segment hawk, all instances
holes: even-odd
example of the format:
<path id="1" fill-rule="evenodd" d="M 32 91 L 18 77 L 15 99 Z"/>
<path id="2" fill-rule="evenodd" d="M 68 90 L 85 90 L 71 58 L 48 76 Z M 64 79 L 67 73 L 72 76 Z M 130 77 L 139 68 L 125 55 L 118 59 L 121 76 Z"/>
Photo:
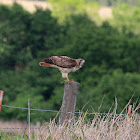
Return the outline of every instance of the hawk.
<path id="1" fill-rule="evenodd" d="M 40 62 L 39 65 L 42 66 L 52 67 L 57 68 L 61 71 L 63 79 L 64 78 L 66 78 L 67 82 L 69 82 L 70 81 L 68 77 L 68 73 L 77 71 L 78 69 L 82 67 L 85 61 L 85 60 L 80 58 L 78 59 L 73 59 L 69 57 L 65 56 L 52 56 L 48 58 L 46 58 L 42 61 L 44 62 Z"/>

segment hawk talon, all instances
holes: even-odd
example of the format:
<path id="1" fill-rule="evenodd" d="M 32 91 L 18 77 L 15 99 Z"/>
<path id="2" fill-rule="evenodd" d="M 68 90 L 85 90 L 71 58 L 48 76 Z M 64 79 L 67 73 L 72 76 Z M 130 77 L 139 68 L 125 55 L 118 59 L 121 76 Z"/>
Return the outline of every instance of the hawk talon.
<path id="1" fill-rule="evenodd" d="M 70 81 L 67 75 L 66 80 L 68 83 Z"/>
<path id="2" fill-rule="evenodd" d="M 64 80 L 67 82 L 65 83 L 70 83 L 76 81 L 73 79 L 69 80 L 69 79 Z"/>

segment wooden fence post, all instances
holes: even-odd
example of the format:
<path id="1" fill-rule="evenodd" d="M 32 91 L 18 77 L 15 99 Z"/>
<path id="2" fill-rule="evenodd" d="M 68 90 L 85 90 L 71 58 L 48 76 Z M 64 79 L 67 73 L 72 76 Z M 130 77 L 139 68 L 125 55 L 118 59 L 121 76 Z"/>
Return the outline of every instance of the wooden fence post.
<path id="1" fill-rule="evenodd" d="M 68 83 L 66 83 L 64 89 L 63 102 L 62 100 L 61 112 L 59 120 L 59 124 L 67 123 L 68 122 L 73 123 L 74 121 L 74 116 L 76 104 L 77 95 L 78 93 L 79 83 L 72 81 L 74 82 Z"/>
<path id="2" fill-rule="evenodd" d="M 29 140 L 31 140 L 30 127 L 30 100 L 28 98 L 28 124 L 29 136 Z"/>
<path id="3" fill-rule="evenodd" d="M 0 90 L 0 111 L 1 113 L 1 108 L 3 97 L 4 91 Z"/>
<path id="4" fill-rule="evenodd" d="M 33 99 L 33 95 L 31 98 L 31 99 L 30 103 L 28 98 L 28 111 L 27 117 L 26 124 L 23 137 L 24 138 L 26 131 L 26 130 L 29 125 L 28 121 L 29 123 L 29 116 L 30 118 L 29 114 L 29 110 L 30 112 L 29 108 L 31 108 L 31 104 Z"/>

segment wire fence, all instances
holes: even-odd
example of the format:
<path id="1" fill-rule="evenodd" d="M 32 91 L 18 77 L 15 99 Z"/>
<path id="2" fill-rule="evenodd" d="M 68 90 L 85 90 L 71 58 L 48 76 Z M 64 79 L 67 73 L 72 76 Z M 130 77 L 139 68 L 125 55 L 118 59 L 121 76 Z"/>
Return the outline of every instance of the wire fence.
<path id="1" fill-rule="evenodd" d="M 28 127 L 0 127 L 0 129 L 28 129 Z M 32 127 L 34 128 L 29 128 L 32 129 L 48 129 L 46 128 Z"/>
<path id="2" fill-rule="evenodd" d="M 86 112 L 85 114 L 90 115 L 108 115 L 117 116 L 121 115 L 124 116 L 128 114 L 120 114 L 106 113 L 90 113 Z M 48 112 L 57 113 L 60 111 L 54 110 L 50 110 L 36 109 L 31 109 L 30 107 L 30 111 L 39 111 Z M 19 107 L 6 105 L 1 105 L 1 106 L 9 108 L 19 109 L 28 110 L 28 108 Z M 84 112 L 75 112 L 75 114 L 81 114 Z"/>
<path id="3" fill-rule="evenodd" d="M 120 115 L 125 116 L 128 114 L 120 114 L 106 113 L 90 113 L 86 112 L 85 114 L 92 115 L 106 115 L 119 116 Z M 22 129 L 27 130 L 29 129 L 26 125 L 26 127 L 0 127 L 0 129 L 11 130 L 11 129 L 14 130 L 24 130 Z M 36 109 L 31 109 L 30 107 L 30 111 L 39 111 L 48 112 L 57 113 L 61 111 L 54 110 L 50 110 Z M 14 106 L 4 105 L 0 105 L 3 107 L 11 108 L 25 110 L 29 110 L 29 108 L 20 107 Z M 46 129 L 48 128 L 34 127 L 29 128 L 32 130 L 35 130 Z M 75 114 L 81 114 L 84 112 L 75 112 Z"/>

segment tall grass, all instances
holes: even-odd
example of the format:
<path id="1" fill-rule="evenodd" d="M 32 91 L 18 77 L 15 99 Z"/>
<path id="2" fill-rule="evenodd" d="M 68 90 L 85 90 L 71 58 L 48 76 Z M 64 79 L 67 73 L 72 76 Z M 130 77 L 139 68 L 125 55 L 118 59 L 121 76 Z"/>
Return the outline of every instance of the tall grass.
<path id="1" fill-rule="evenodd" d="M 129 121 L 128 122 L 128 118 L 121 115 L 117 116 L 107 115 L 106 116 L 96 115 L 94 117 L 91 121 L 86 122 L 86 117 L 85 115 L 81 115 L 79 116 L 77 121 L 72 125 L 70 124 L 58 125 L 53 121 L 41 127 L 41 129 L 37 131 L 36 139 L 39 140 L 43 139 L 42 138 L 47 140 L 48 139 L 53 140 L 51 139 L 58 140 L 104 140 L 115 140 L 113 139 L 120 140 L 124 140 L 122 139 L 129 140 L 139 140 L 140 138 L 140 118 L 138 114 L 134 113 L 131 116 Z"/>
<path id="2" fill-rule="evenodd" d="M 31 132 L 31 138 L 35 140 L 140 140 L 140 115 L 135 111 L 139 109 L 140 109 L 140 103 L 139 106 L 134 110 L 129 118 L 126 114 L 126 117 L 121 114 L 117 116 L 112 115 L 114 114 L 100 115 L 101 114 L 94 115 L 92 119 L 86 119 L 88 118 L 86 114 L 81 114 L 77 117 L 75 122 L 73 123 L 75 124 L 66 123 L 62 125 L 57 124 L 54 120 L 45 123 L 38 129 L 32 129 Z M 8 137 L 8 140 L 13 139 L 11 140 L 18 139 L 29 139 L 28 135 L 28 131 L 27 131 L 25 136 L 24 137 L 23 132 L 19 132 L 19 134 L 9 133 L 5 133 L 2 129 L 0 139 L 7 139 Z M 30 127 L 34 127 L 36 126 L 32 126 Z"/>

